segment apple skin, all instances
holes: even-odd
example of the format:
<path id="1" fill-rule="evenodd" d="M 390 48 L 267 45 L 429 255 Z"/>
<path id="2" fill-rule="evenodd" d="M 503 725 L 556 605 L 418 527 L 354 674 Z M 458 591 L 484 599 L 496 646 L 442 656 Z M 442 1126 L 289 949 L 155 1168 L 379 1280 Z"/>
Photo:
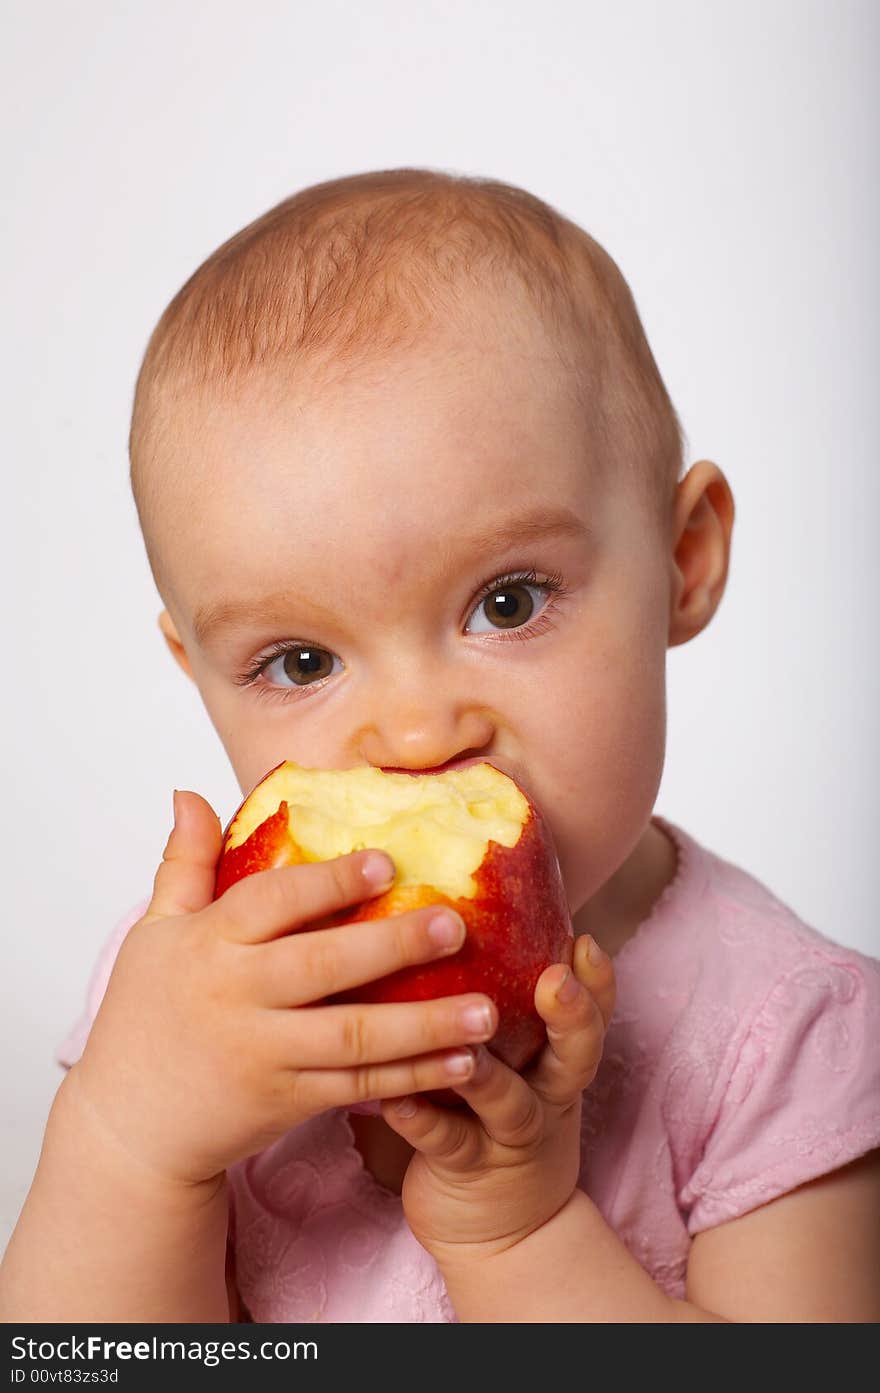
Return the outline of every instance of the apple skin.
<path id="1" fill-rule="evenodd" d="M 520 786 L 516 785 L 529 806 L 519 841 L 510 848 L 490 839 L 482 862 L 473 874 L 475 896 L 452 899 L 430 884 L 394 884 L 385 892 L 316 920 L 308 926 L 313 929 L 386 918 L 432 904 L 449 905 L 462 916 L 468 933 L 461 949 L 450 957 L 407 967 L 357 988 L 325 998 L 326 1003 L 355 1002 L 371 1003 L 419 1001 L 472 992 L 486 993 L 498 1007 L 499 1027 L 487 1047 L 508 1066 L 521 1072 L 546 1042 L 546 1026 L 534 1007 L 534 990 L 541 973 L 554 962 L 571 962 L 573 927 L 555 847 L 544 816 Z M 242 844 L 226 852 L 226 844 L 245 799 L 227 828 L 216 877 L 215 899 L 244 876 L 268 869 L 307 861 L 289 829 L 287 804 L 283 800 L 275 813 L 265 819 Z"/>
<path id="2" fill-rule="evenodd" d="M 303 864 L 306 860 L 289 831 L 287 802 L 282 801 L 275 813 L 260 824 L 246 841 L 228 851 L 226 847 L 233 825 L 248 800 L 244 799 L 224 834 L 223 848 L 217 868 L 214 897 L 218 898 L 232 885 L 249 874 L 290 865 Z"/>

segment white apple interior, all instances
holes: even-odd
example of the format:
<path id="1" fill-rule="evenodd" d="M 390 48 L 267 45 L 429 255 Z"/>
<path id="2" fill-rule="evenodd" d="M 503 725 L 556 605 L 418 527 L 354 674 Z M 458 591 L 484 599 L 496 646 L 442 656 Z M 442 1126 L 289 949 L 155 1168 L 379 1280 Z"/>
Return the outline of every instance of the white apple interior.
<path id="1" fill-rule="evenodd" d="M 486 762 L 436 775 L 389 774 L 367 766 L 343 770 L 315 770 L 286 761 L 253 790 L 228 831 L 226 851 L 241 844 L 286 801 L 290 832 L 308 860 L 323 861 L 371 846 L 388 851 L 398 868 L 395 884 L 430 884 L 452 898 L 472 898 L 477 890 L 472 877 L 484 859 L 490 839 L 508 848 L 518 843 L 529 814 L 528 800 L 512 780 Z"/>

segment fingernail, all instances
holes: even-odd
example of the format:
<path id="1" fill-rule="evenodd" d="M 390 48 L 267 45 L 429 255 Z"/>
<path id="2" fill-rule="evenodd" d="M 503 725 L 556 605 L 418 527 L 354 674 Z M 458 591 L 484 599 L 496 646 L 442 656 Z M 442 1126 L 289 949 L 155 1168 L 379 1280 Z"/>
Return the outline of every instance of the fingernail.
<path id="1" fill-rule="evenodd" d="M 488 1036 L 492 1030 L 492 1016 L 489 1007 L 484 1005 L 472 1005 L 463 1009 L 460 1016 L 461 1024 L 468 1034 L 478 1037 Z"/>
<path id="2" fill-rule="evenodd" d="M 395 869 L 391 858 L 381 852 L 372 852 L 364 858 L 361 867 L 362 875 L 371 889 L 376 890 L 386 888 L 392 884 L 395 876 Z"/>
<path id="3" fill-rule="evenodd" d="M 438 946 L 450 948 L 459 945 L 464 939 L 464 922 L 456 913 L 449 911 L 444 911 L 431 919 L 428 925 L 427 932 L 432 942 Z"/>
<path id="4" fill-rule="evenodd" d="M 399 1116 L 407 1118 L 414 1116 L 417 1110 L 415 1101 L 409 1097 L 404 1097 L 394 1104 L 394 1110 Z"/>
<path id="5" fill-rule="evenodd" d="M 179 816 L 179 790 L 174 789 L 173 794 L 173 808 L 174 824 L 177 824 Z"/>
<path id="6" fill-rule="evenodd" d="M 589 960 L 592 965 L 597 967 L 602 964 L 605 959 L 606 955 L 591 935 L 587 935 L 587 953 Z"/>
<path id="7" fill-rule="evenodd" d="M 449 1056 L 444 1060 L 445 1073 L 455 1077 L 465 1077 L 471 1073 L 475 1064 L 475 1057 L 473 1052 L 466 1050 Z"/>
<path id="8" fill-rule="evenodd" d="M 566 968 L 565 975 L 555 993 L 557 1001 L 563 1004 L 569 1004 L 577 997 L 579 990 L 579 984 L 570 969 Z"/>

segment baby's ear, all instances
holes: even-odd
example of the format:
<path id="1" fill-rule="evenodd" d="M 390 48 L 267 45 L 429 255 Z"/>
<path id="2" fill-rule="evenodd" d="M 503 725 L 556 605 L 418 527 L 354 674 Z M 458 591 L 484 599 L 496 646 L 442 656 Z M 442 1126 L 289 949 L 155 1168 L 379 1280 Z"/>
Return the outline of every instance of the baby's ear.
<path id="1" fill-rule="evenodd" d="M 703 460 L 695 464 L 678 486 L 676 497 L 672 565 L 673 582 L 668 643 L 670 647 L 686 642 L 704 629 L 716 612 L 725 589 L 730 559 L 731 537 L 734 519 L 734 502 L 731 489 L 722 471 L 713 463 Z"/>
<path id="2" fill-rule="evenodd" d="M 175 660 L 182 669 L 191 679 L 195 681 L 188 656 L 178 634 L 175 624 L 167 610 L 162 610 L 159 616 L 158 623 L 170 651 Z"/>

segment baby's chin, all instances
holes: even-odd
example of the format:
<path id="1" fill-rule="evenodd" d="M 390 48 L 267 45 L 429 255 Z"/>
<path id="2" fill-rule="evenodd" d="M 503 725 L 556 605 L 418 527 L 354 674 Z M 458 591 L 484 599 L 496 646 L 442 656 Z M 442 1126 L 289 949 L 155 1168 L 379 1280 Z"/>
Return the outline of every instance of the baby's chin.
<path id="1" fill-rule="evenodd" d="M 423 1096 L 436 1105 L 449 1108 L 464 1108 L 468 1106 L 456 1093 L 448 1089 L 428 1091 L 419 1096 Z M 363 1116 L 381 1116 L 381 1100 L 371 1100 L 365 1102 L 352 1104 L 346 1108 L 348 1113 Z"/>

